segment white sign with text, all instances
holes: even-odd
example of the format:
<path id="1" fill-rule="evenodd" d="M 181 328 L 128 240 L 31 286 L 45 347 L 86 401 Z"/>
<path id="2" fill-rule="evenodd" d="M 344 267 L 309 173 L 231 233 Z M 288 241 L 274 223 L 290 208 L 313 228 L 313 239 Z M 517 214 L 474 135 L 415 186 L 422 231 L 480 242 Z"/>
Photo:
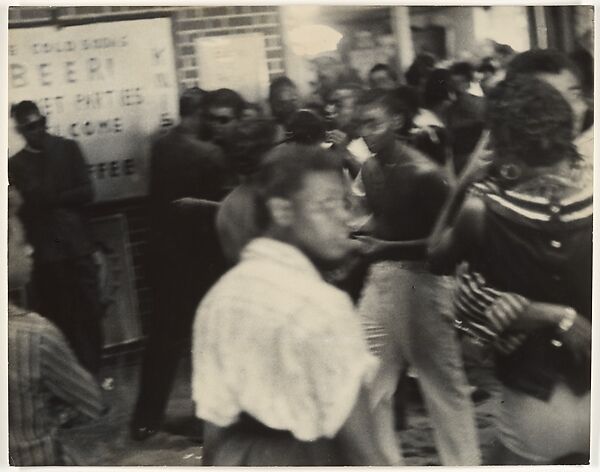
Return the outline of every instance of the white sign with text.
<path id="1" fill-rule="evenodd" d="M 146 195 L 148 185 L 148 160 L 151 138 L 160 128 L 172 125 L 178 114 L 178 94 L 170 18 L 158 18 L 100 23 L 62 27 L 43 27 L 10 29 L 8 51 L 8 98 L 11 105 L 23 100 L 34 100 L 48 120 L 49 133 L 77 140 L 83 149 L 95 187 L 97 201 L 115 200 Z M 9 156 L 23 148 L 24 142 L 12 126 L 9 132 Z"/>
<path id="2" fill-rule="evenodd" d="M 200 87 L 206 90 L 212 90 L 222 88 L 229 88 L 238 92 L 249 102 L 262 102 L 266 97 L 269 85 L 269 77 L 264 35 L 260 33 L 249 33 L 214 37 L 205 37 L 197 38 L 195 42 L 197 63 Z"/>

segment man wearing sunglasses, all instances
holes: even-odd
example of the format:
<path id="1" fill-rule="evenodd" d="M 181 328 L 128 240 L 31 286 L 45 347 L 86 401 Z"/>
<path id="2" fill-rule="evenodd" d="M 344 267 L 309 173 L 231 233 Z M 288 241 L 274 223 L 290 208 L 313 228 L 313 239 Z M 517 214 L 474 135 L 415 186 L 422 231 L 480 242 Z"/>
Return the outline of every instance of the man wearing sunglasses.
<path id="1" fill-rule="evenodd" d="M 246 104 L 241 95 L 230 89 L 223 88 L 210 92 L 207 98 L 207 110 L 206 117 L 211 134 L 213 143 L 219 146 L 223 151 L 227 161 L 229 169 L 228 183 L 227 186 L 229 190 L 235 187 L 238 183 L 235 170 L 233 138 L 234 131 L 240 120 Z"/>
<path id="2" fill-rule="evenodd" d="M 98 374 L 103 341 L 101 319 L 104 311 L 100 302 L 97 268 L 93 258 L 94 247 L 89 237 L 81 210 L 94 199 L 93 189 L 85 160 L 77 142 L 48 134 L 46 130 L 46 118 L 40 114 L 38 107 L 32 101 L 22 101 L 12 107 L 11 112 L 19 132 L 26 142 L 26 147 L 9 159 L 9 180 L 23 197 L 21 216 L 30 242 L 34 249 L 34 264 L 32 282 L 32 309 L 53 322 L 61 329 L 81 363 L 93 374 Z"/>
<path id="3" fill-rule="evenodd" d="M 179 361 L 186 345 L 197 303 L 211 284 L 221 275 L 222 268 L 216 235 L 213 229 L 214 209 L 196 202 L 220 200 L 224 195 L 224 182 L 227 171 L 221 151 L 216 145 L 198 139 L 198 135 L 204 121 L 203 114 L 207 92 L 195 87 L 185 91 L 179 99 L 180 123 L 153 143 L 150 160 L 150 211 L 149 272 L 154 298 L 154 310 L 151 314 L 137 399 L 131 424 L 131 436 L 137 440 L 144 440 L 157 433 L 163 422 Z M 192 422 L 190 434 L 194 435 Z"/>

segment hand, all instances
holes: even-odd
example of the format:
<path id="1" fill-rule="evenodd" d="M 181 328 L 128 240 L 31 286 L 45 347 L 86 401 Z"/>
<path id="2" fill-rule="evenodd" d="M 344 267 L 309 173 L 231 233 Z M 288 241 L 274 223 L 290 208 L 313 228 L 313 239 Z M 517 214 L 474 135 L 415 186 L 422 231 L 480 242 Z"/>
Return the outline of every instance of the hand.
<path id="1" fill-rule="evenodd" d="M 348 135 L 340 130 L 332 130 L 327 132 L 327 140 L 335 145 L 340 146 L 346 146 L 349 141 Z"/>
<path id="2" fill-rule="evenodd" d="M 172 205 L 176 207 L 176 208 L 183 209 L 198 206 L 199 202 L 198 203 L 198 199 L 191 197 L 185 197 L 171 201 Z"/>
<path id="3" fill-rule="evenodd" d="M 383 246 L 382 241 L 378 239 L 371 236 L 365 235 L 357 235 L 352 238 L 361 243 L 359 250 L 363 255 L 368 256 L 375 254 L 382 250 Z"/>
<path id="4" fill-rule="evenodd" d="M 569 330 L 561 334 L 561 340 L 564 346 L 570 350 L 577 362 L 581 362 L 588 361 L 591 357 L 591 336 L 592 338 L 591 324 L 587 319 L 580 315 L 577 315 L 573 324 Z"/>
<path id="5" fill-rule="evenodd" d="M 176 208 L 181 210 L 196 209 L 211 209 L 220 207 L 220 202 L 216 201 L 198 198 L 188 197 L 184 197 L 173 201 L 170 203 Z"/>
<path id="6" fill-rule="evenodd" d="M 466 189 L 472 184 L 481 181 L 489 174 L 489 170 L 492 165 L 492 161 L 486 158 L 482 158 L 475 163 L 471 168 L 461 174 L 457 182 L 457 188 L 462 189 Z"/>

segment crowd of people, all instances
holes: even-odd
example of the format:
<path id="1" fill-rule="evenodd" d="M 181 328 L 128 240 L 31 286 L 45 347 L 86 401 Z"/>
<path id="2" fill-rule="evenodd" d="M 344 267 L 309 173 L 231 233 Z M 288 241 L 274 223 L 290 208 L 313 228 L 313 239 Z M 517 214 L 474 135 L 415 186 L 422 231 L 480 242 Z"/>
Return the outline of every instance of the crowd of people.
<path id="1" fill-rule="evenodd" d="M 476 63 L 455 62 L 442 67 L 429 55 L 419 55 L 403 80 L 386 63 L 373 66 L 366 83 L 339 80 L 304 100 L 290 77 L 275 78 L 269 87 L 268 111 L 232 90 L 187 89 L 179 99 L 180 123 L 154 140 L 150 160 L 150 234 L 148 262 L 154 305 L 148 324 L 138 395 L 130 425 L 131 437 L 142 442 L 160 430 L 180 358 L 191 349 L 193 371 L 191 381 L 197 433 L 204 443 L 204 464 L 224 466 L 404 465 L 402 450 L 396 429 L 400 406 L 395 395 L 409 371 L 417 380 L 433 429 L 436 448 L 442 465 L 587 463 L 589 456 L 590 428 L 593 133 L 589 62 L 554 51 L 537 49 Z M 102 314 L 95 263 L 82 209 L 93 200 L 93 190 L 78 143 L 46 133 L 45 118 L 32 101 L 15 105 L 11 113 L 27 146 L 9 160 L 9 288 L 12 292 L 30 282 L 31 306 L 9 306 L 9 442 L 12 465 L 51 465 L 72 463 L 56 436 L 57 428 L 83 418 L 96 419 L 105 411 L 101 389 Z M 495 419 L 498 436 L 492 457 L 482 458 L 472 393 L 465 371 L 461 340 L 467 337 L 492 356 L 501 392 Z"/>

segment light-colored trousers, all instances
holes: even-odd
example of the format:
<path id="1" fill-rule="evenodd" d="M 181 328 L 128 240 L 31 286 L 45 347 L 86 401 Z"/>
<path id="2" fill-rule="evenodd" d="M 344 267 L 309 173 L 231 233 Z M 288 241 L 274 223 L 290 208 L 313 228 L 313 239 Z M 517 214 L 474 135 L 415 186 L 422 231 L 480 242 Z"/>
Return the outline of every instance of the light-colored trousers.
<path id="1" fill-rule="evenodd" d="M 380 358 L 381 364 L 372 386 L 374 412 L 380 442 L 388 457 L 396 463 L 401 463 L 401 449 L 394 430 L 393 397 L 402 371 L 409 365 L 416 371 L 427 409 L 433 424 L 436 445 L 442 464 L 446 466 L 480 465 L 481 459 L 473 406 L 463 364 L 459 341 L 451 322 L 454 278 L 437 276 L 428 272 L 423 261 L 381 261 L 371 266 L 359 305 L 361 319 L 368 344 L 373 353 Z"/>
<path id="2" fill-rule="evenodd" d="M 576 396 L 566 384 L 559 382 L 555 387 L 549 400 L 543 401 L 521 392 L 502 386 L 502 396 L 498 416 L 499 439 L 506 448 L 533 464 L 553 464 L 556 460 L 574 453 L 590 454 L 590 426 L 591 396 L 590 392 L 581 396 Z"/>

